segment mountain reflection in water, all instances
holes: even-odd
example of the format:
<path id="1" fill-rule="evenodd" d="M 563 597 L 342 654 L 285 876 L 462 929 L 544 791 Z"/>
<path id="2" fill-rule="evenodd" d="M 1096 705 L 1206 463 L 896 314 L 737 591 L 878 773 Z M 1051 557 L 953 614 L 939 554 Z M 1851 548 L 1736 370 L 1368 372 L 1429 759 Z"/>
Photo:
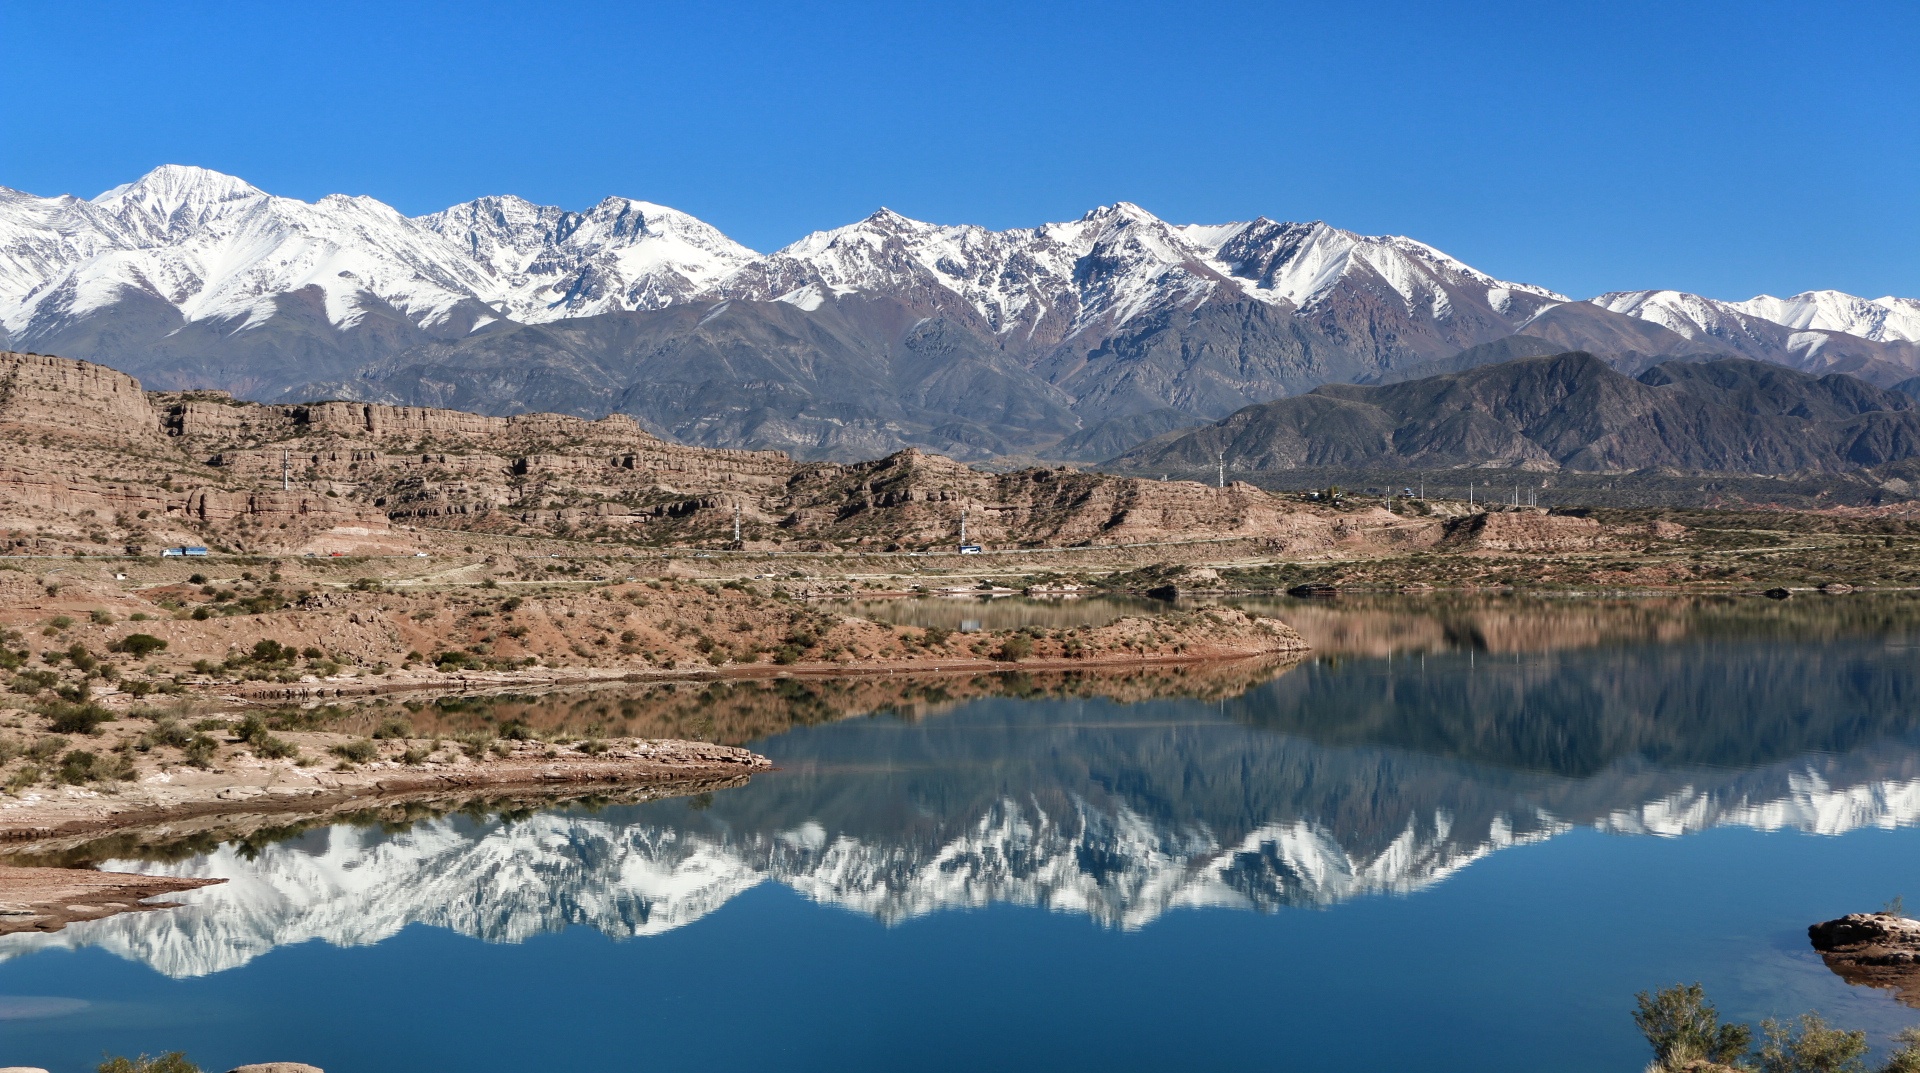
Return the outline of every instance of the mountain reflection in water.
<path id="1" fill-rule="evenodd" d="M 228 877 L 229 883 L 188 895 L 189 907 L 0 940 L 0 956 L 53 946 L 97 945 L 179 977 L 238 966 L 277 946 L 317 938 L 340 945 L 375 943 L 416 922 L 505 942 L 582 923 L 617 936 L 656 934 L 694 922 L 757 883 L 778 882 L 814 900 L 891 920 L 1002 901 L 1086 915 L 1101 924 L 1134 929 L 1183 906 L 1268 910 L 1423 889 L 1492 852 L 1583 826 L 1626 834 L 1680 835 L 1723 824 L 1833 834 L 1920 818 L 1920 727 L 1908 603 L 1834 602 L 1799 611 L 1766 604 L 1484 605 L 1414 615 L 1387 605 L 1289 607 L 1290 617 L 1323 637 L 1342 637 L 1305 663 L 1148 670 L 1128 675 L 1020 675 L 739 683 L 421 706 L 416 722 L 523 719 L 537 726 L 596 726 L 755 741 L 780 767 L 745 786 L 691 799 L 500 817 L 440 816 L 395 829 L 328 827 L 277 842 L 236 844 L 172 863 L 113 861 L 112 867 Z M 1370 654 L 1381 639 L 1430 641 Z"/>

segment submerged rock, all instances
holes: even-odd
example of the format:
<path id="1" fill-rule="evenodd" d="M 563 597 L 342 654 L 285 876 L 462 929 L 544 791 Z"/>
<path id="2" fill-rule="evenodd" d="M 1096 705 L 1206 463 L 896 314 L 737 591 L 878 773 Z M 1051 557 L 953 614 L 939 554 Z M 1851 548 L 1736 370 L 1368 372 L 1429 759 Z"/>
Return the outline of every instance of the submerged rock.
<path id="1" fill-rule="evenodd" d="M 1830 969 L 1850 984 L 1893 990 L 1899 1002 L 1920 1010 L 1920 921 L 1886 913 L 1857 913 L 1809 926 L 1809 939 Z"/>

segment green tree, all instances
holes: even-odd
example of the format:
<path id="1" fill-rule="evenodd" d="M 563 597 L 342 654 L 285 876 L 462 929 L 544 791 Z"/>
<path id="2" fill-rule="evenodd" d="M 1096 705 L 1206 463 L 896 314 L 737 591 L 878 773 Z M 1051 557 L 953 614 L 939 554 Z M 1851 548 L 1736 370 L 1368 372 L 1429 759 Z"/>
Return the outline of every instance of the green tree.
<path id="1" fill-rule="evenodd" d="M 1746 1052 L 1751 1042 L 1751 1028 L 1740 1024 L 1720 1024 L 1716 1008 L 1706 1001 L 1702 985 L 1697 982 L 1690 985 L 1675 985 L 1650 995 L 1643 991 L 1636 995 L 1637 1007 L 1633 1018 L 1652 1047 L 1658 1064 L 1670 1068 L 1676 1068 L 1692 1061 L 1703 1060 L 1730 1065 Z"/>

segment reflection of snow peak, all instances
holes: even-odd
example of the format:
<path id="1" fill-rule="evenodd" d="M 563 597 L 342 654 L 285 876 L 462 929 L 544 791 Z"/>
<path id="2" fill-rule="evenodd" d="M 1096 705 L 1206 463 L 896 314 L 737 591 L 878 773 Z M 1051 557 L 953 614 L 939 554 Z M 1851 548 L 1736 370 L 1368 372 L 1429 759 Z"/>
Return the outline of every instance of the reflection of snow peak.
<path id="1" fill-rule="evenodd" d="M 1920 779 L 1871 783 L 1834 789 L 1816 772 L 1808 771 L 1788 776 L 1789 791 L 1785 797 L 1757 802 L 1729 798 L 1688 787 L 1667 797 L 1632 809 L 1614 811 L 1596 825 L 1601 829 L 1621 833 L 1678 836 L 1714 826 L 1744 826 L 1766 831 L 1792 829 L 1821 835 L 1836 835 L 1868 827 L 1888 829 L 1910 825 L 1920 818 Z"/>
<path id="2" fill-rule="evenodd" d="M 16 935 L 0 939 L 0 958 L 51 946 L 97 945 L 180 978 L 241 966 L 276 946 L 319 939 L 341 946 L 376 943 L 417 922 L 500 943 L 583 923 L 619 937 L 660 933 L 696 921 L 755 884 L 773 879 L 814 900 L 895 922 L 944 909 L 1007 902 L 1087 915 L 1104 924 L 1133 929 L 1182 906 L 1252 909 L 1331 904 L 1372 892 L 1417 892 L 1501 848 L 1549 838 L 1572 825 L 1545 814 L 1495 816 L 1481 832 L 1463 832 L 1445 810 L 1410 820 L 1400 834 L 1370 856 L 1355 855 L 1323 824 L 1303 819 L 1272 823 L 1227 840 L 1201 826 L 1159 825 L 1125 806 L 1107 813 L 1077 802 L 1066 817 L 1004 798 L 957 836 L 926 845 L 873 843 L 831 834 L 812 821 L 774 836 L 730 837 L 553 813 L 477 830 L 453 818 L 424 822 L 397 836 L 344 828 L 265 848 L 251 860 L 228 848 L 179 866 L 118 862 L 110 867 L 229 879 L 226 884 L 186 894 L 187 908 L 83 923 L 50 935 Z M 1787 795 L 1772 801 L 1687 789 L 1648 804 L 1607 813 L 1595 826 L 1615 832 L 1675 835 L 1725 825 L 1826 834 L 1909 825 L 1920 819 L 1920 779 L 1833 788 L 1816 773 L 1792 774 Z"/>

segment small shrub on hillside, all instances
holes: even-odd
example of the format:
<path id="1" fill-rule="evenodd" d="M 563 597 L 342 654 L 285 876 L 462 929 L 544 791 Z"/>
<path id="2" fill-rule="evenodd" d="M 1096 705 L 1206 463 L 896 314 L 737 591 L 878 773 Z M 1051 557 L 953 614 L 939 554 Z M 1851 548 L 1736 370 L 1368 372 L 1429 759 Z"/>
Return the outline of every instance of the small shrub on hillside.
<path id="1" fill-rule="evenodd" d="M 353 763 L 365 763 L 375 758 L 379 752 L 378 746 L 372 739 L 355 739 L 332 747 L 329 751 L 333 754 Z"/>
<path id="2" fill-rule="evenodd" d="M 108 645 L 109 651 L 128 654 L 137 659 L 144 659 L 155 653 L 165 650 L 169 646 L 166 640 L 144 633 L 134 633 Z"/>
<path id="3" fill-rule="evenodd" d="M 40 711 L 51 719 L 49 730 L 57 734 L 70 734 L 93 735 L 101 723 L 112 721 L 113 715 L 97 704 L 62 701 L 51 701 L 40 706 Z"/>

